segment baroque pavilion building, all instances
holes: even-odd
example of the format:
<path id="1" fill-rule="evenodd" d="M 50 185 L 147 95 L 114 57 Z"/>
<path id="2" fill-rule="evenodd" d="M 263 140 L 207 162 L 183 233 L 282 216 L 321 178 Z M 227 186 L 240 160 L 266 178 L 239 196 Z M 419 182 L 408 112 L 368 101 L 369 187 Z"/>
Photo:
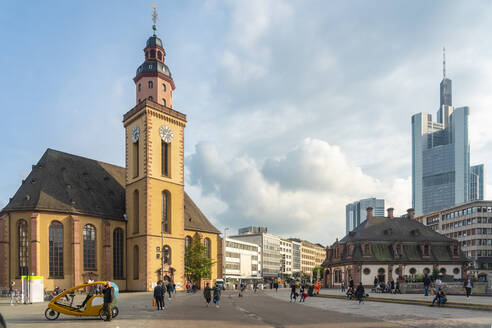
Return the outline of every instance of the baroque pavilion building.
<path id="1" fill-rule="evenodd" d="M 166 53 L 161 39 L 156 36 L 154 24 L 154 35 L 149 38 L 144 49 L 145 61 L 138 68 L 134 80 L 136 87 L 136 106 L 123 115 L 123 125 L 125 129 L 125 168 L 50 149 L 46 151 L 4 209 L 0 213 L 0 286 L 7 287 L 9 282 L 27 274 L 44 277 L 44 289 L 53 290 L 55 286 L 66 288 L 91 280 L 114 280 L 122 290 L 143 291 L 151 289 L 153 283 L 163 278 L 173 280 L 181 290 L 186 283 L 184 263 L 185 249 L 195 237 L 200 239 L 212 261 L 211 276 L 200 283 L 211 282 L 222 275 L 220 232 L 213 226 L 184 190 L 184 131 L 187 121 L 186 115 L 174 109 L 172 97 L 175 86 L 171 73 L 165 62 Z"/>
<path id="2" fill-rule="evenodd" d="M 327 248 L 325 260 L 322 265 L 324 269 L 324 281 L 325 287 L 339 287 L 344 280 L 346 284 L 351 276 L 357 286 L 361 281 L 365 286 L 372 286 L 376 276 L 380 282 L 396 281 L 419 274 L 431 274 L 436 269 L 443 275 L 449 276 L 453 279 L 466 278 L 469 260 L 462 254 L 458 241 L 440 234 L 418 222 L 414 217 L 414 209 L 409 209 L 406 215 L 399 217 L 393 217 L 393 208 L 388 208 L 388 217 L 374 217 L 370 206 L 367 210 L 367 219 L 343 238 Z"/>

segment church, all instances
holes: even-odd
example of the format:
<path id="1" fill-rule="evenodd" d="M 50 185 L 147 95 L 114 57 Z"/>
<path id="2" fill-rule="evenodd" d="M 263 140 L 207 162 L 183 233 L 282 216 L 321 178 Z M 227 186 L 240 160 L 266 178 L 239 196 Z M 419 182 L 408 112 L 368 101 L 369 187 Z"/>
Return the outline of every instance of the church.
<path id="1" fill-rule="evenodd" d="M 222 247 L 220 233 L 210 222 L 184 190 L 184 131 L 187 121 L 187 116 L 173 108 L 173 93 L 175 86 L 171 73 L 165 62 L 166 53 L 161 39 L 156 36 L 156 26 L 153 25 L 154 33 L 147 41 L 144 49 L 145 60 L 138 68 L 134 80 L 136 88 L 136 106 L 123 115 L 123 124 L 125 131 L 125 167 L 118 166 L 50 149 L 46 151 L 0 214 L 0 286 L 5 287 L 13 280 L 19 285 L 22 275 L 43 276 L 45 290 L 53 290 L 55 286 L 66 288 L 91 280 L 110 280 L 116 282 L 121 290 L 138 291 L 151 291 L 152 284 L 161 279 L 168 279 L 175 282 L 179 291 L 186 283 L 184 256 L 186 249 L 194 238 L 200 238 L 212 262 L 211 275 L 200 283 L 213 282 L 222 275 Z"/>

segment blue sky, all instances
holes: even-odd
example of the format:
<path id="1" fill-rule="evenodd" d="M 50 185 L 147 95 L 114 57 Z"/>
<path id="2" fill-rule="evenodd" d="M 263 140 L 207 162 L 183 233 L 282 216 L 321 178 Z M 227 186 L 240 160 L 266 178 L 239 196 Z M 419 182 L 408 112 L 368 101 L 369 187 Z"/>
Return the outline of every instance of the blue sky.
<path id="1" fill-rule="evenodd" d="M 239 227 L 252 224 L 268 225 L 273 233 L 329 243 L 344 233 L 344 208 L 346 203 L 365 197 L 380 196 L 401 215 L 411 204 L 410 116 L 418 112 L 436 113 L 439 103 L 439 83 L 442 77 L 441 57 L 442 45 L 447 47 L 448 76 L 453 80 L 453 103 L 458 106 L 471 106 L 470 131 L 472 162 L 492 165 L 491 134 L 492 78 L 491 4 L 487 1 L 251 1 L 4 1 L 0 3 L 0 63 L 3 71 L 0 77 L 2 126 L 0 174 L 0 207 L 5 205 L 46 149 L 51 148 L 120 165 L 124 164 L 122 115 L 135 105 L 134 73 L 143 60 L 143 47 L 151 32 L 151 5 L 156 3 L 159 13 L 158 34 L 163 40 L 167 55 L 166 60 L 175 79 L 174 108 L 188 115 L 189 122 L 186 131 L 186 189 L 218 228 L 230 227 L 232 231 Z"/>

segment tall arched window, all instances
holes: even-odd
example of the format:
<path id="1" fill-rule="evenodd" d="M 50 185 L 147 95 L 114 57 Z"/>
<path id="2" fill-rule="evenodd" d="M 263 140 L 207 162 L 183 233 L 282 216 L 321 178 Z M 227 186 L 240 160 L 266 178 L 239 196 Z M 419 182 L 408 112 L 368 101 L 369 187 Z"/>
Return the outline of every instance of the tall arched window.
<path id="1" fill-rule="evenodd" d="M 211 258 L 211 242 L 209 238 L 205 238 L 204 241 L 204 243 L 206 255 L 209 258 Z"/>
<path id="2" fill-rule="evenodd" d="M 186 249 L 192 245 L 192 237 L 190 236 L 186 236 L 185 239 L 185 249 Z"/>
<path id="3" fill-rule="evenodd" d="M 152 81 L 148 81 L 148 88 L 151 89 L 153 88 L 153 82 Z"/>
<path id="4" fill-rule="evenodd" d="M 139 278 L 139 248 L 136 244 L 134 247 L 133 254 L 133 278 L 134 280 L 138 280 Z"/>
<path id="5" fill-rule="evenodd" d="M 133 164 L 133 178 L 137 178 L 139 174 L 139 144 L 140 140 L 137 140 L 137 141 L 133 143 Z"/>
<path id="6" fill-rule="evenodd" d="M 134 233 L 138 233 L 139 231 L 139 193 L 138 189 L 136 189 L 133 194 L 133 231 Z"/>
<path id="7" fill-rule="evenodd" d="M 22 219 L 18 221 L 18 263 L 19 267 L 18 268 L 19 276 L 28 275 L 28 229 L 27 222 Z"/>
<path id="8" fill-rule="evenodd" d="M 96 230 L 94 226 L 90 224 L 86 224 L 83 229 L 83 254 L 84 270 L 97 270 L 96 263 Z"/>
<path id="9" fill-rule="evenodd" d="M 166 92 L 164 91 L 166 91 L 166 86 L 163 82 L 162 85 L 162 91 Z"/>
<path id="10" fill-rule="evenodd" d="M 170 144 L 166 142 L 163 140 L 161 140 L 161 175 L 169 177 L 170 175 L 170 157 L 171 159 L 170 153 L 171 149 Z"/>
<path id="11" fill-rule="evenodd" d="M 171 253 L 171 249 L 170 246 L 166 245 L 163 248 L 163 260 L 165 264 L 171 265 L 172 257 Z"/>
<path id="12" fill-rule="evenodd" d="M 162 202 L 161 209 L 161 216 L 162 231 L 166 233 L 170 233 L 171 231 L 171 200 L 170 193 L 166 190 L 161 193 L 161 199 L 162 197 L 161 204 Z"/>
<path id="13" fill-rule="evenodd" d="M 114 279 L 124 279 L 123 268 L 123 262 L 124 257 L 123 249 L 124 251 L 123 236 L 123 229 L 119 228 L 116 228 L 113 233 L 113 273 Z"/>
<path id="14" fill-rule="evenodd" d="M 64 242 L 63 233 L 63 226 L 59 221 L 54 221 L 50 224 L 49 231 L 49 276 L 52 278 L 63 278 L 64 273 L 63 270 L 63 240 Z"/>

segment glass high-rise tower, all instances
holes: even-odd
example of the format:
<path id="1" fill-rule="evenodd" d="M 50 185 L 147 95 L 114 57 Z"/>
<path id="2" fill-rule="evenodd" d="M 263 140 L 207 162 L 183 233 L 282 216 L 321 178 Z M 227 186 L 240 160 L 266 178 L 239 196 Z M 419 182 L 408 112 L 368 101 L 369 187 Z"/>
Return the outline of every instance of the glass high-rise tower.
<path id="1" fill-rule="evenodd" d="M 469 199 L 470 201 L 475 200 L 483 200 L 485 191 L 484 178 L 484 164 L 479 164 L 470 167 L 470 184 Z"/>
<path id="2" fill-rule="evenodd" d="M 359 225 L 366 220 L 366 210 L 369 206 L 373 208 L 373 215 L 376 217 L 384 217 L 385 206 L 384 199 L 369 198 L 367 199 L 363 199 L 346 205 L 346 234 L 355 229 Z"/>
<path id="3" fill-rule="evenodd" d="M 451 80 L 446 77 L 445 70 L 445 60 L 443 60 L 443 79 L 440 85 L 440 107 L 437 113 L 437 122 L 432 122 L 432 114 L 420 113 L 412 115 L 412 202 L 416 216 L 450 207 L 469 200 L 470 158 L 470 148 L 468 138 L 468 127 L 469 107 L 456 108 L 452 107 Z"/>

